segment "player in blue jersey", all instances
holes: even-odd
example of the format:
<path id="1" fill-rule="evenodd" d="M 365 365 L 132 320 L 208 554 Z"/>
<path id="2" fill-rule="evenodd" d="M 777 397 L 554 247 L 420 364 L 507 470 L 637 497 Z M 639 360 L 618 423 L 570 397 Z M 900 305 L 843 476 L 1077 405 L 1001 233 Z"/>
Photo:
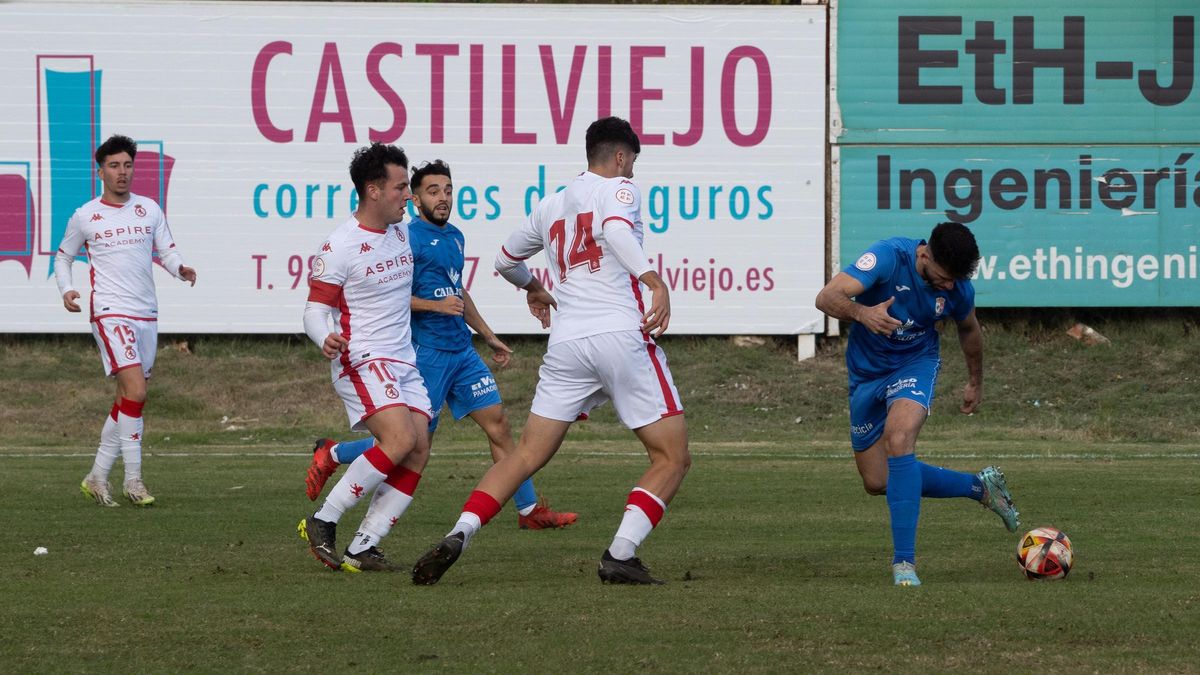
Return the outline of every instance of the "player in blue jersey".
<path id="1" fill-rule="evenodd" d="M 979 251 L 973 234 L 963 224 L 947 222 L 936 225 L 928 241 L 895 237 L 877 242 L 835 277 L 818 294 L 815 305 L 832 318 L 853 322 L 846 351 L 849 386 L 851 444 L 866 493 L 886 496 L 890 513 L 894 552 L 892 564 L 895 585 L 921 585 L 915 571 L 915 539 L 921 498 L 965 497 L 976 500 L 999 515 L 1009 531 L 1015 531 L 1020 522 L 1002 473 L 992 465 L 973 475 L 937 467 L 915 460 L 916 437 L 929 415 L 941 361 L 936 323 L 948 317 L 956 322 L 968 373 L 960 411 L 971 415 L 981 403 L 983 378 L 982 333 L 974 311 L 974 287 L 969 279 L 979 261 Z"/>
<path id="2" fill-rule="evenodd" d="M 472 346 L 471 327 L 478 333 L 493 352 L 492 360 L 501 368 L 508 366 L 512 350 L 489 328 L 462 283 L 465 262 L 464 235 L 449 221 L 453 205 L 453 188 L 449 166 L 440 159 L 412 170 L 411 187 L 420 216 L 407 227 L 414 257 L 412 300 L 412 337 L 416 350 L 417 366 L 425 382 L 434 414 L 429 424 L 430 435 L 436 430 L 443 405 L 447 403 L 456 420 L 469 416 L 486 432 L 494 462 L 514 451 L 515 445 L 494 376 Z M 306 494 L 314 501 L 339 464 L 349 463 L 373 446 L 375 440 L 369 437 L 358 441 L 337 443 L 330 439 L 318 439 L 306 479 Z M 572 525 L 577 517 L 575 513 L 557 512 L 539 501 L 531 479 L 525 481 L 512 498 L 518 511 L 518 526 L 523 529 L 551 529 Z"/>

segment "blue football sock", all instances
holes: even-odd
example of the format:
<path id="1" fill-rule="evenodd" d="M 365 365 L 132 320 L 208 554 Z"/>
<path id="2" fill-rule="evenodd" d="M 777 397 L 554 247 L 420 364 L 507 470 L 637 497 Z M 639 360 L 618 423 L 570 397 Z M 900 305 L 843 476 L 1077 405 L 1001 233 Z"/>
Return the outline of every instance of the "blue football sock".
<path id="1" fill-rule="evenodd" d="M 520 511 L 537 504 L 537 497 L 532 478 L 528 478 L 518 488 L 512 499 L 519 512 Z"/>
<path id="2" fill-rule="evenodd" d="M 915 539 L 920 507 L 922 473 L 913 454 L 888 458 L 888 481 L 886 498 L 890 512 L 894 551 L 893 564 L 901 562 L 915 563 Z"/>
<path id="3" fill-rule="evenodd" d="M 966 497 L 979 501 L 982 497 L 982 484 L 974 474 L 963 473 L 931 465 L 921 462 L 916 462 L 920 469 L 922 490 L 920 496 L 932 498 L 947 498 Z"/>
<path id="4" fill-rule="evenodd" d="M 339 442 L 336 446 L 335 451 L 337 461 L 341 464 L 348 464 L 352 462 L 376 444 L 374 437 L 368 436 L 360 440 Z"/>

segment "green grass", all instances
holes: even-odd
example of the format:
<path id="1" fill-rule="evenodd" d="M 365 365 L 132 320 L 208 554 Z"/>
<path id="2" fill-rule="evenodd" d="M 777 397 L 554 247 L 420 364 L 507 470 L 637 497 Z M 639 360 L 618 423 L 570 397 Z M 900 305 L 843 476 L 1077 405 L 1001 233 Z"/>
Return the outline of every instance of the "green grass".
<path id="1" fill-rule="evenodd" d="M 1110 347 L 1085 348 L 1064 335 L 1058 322 L 985 314 L 988 366 L 984 407 L 972 418 L 954 412 L 963 368 L 951 333 L 935 411 L 918 448 L 924 459 L 964 471 L 997 461 L 1005 468 L 1027 526 L 1055 525 L 1072 536 L 1077 565 L 1065 582 L 1026 583 L 1013 560 L 1017 541 L 993 515 L 965 500 L 924 500 L 918 549 L 923 588 L 891 588 L 886 504 L 863 493 L 846 444 L 845 378 L 839 341 L 824 343 L 817 359 L 797 364 L 786 340 L 743 350 L 720 338 L 680 338 L 664 341 L 688 414 L 695 465 L 663 523 L 638 554 L 670 584 L 659 588 L 604 587 L 596 581 L 595 565 L 619 521 L 625 493 L 647 465 L 634 438 L 605 409 L 577 429 L 536 481 L 555 505 L 580 512 L 577 526 L 558 532 L 519 531 L 509 506 L 436 587 L 413 587 L 406 576 L 328 573 L 305 552 L 294 525 L 313 506 L 303 496 L 304 454 L 313 435 L 344 434 L 345 418 L 314 350 L 298 339 L 198 338 L 187 355 L 163 344 L 147 410 L 146 477 L 160 504 L 148 509 L 94 507 L 78 493 L 111 392 L 100 376 L 90 338 L 0 338 L 0 379 L 8 398 L 0 413 L 5 536 L 0 547 L 0 669 L 6 672 L 298 670 L 501 672 L 699 672 L 1015 670 L 1198 672 L 1192 638 L 1200 628 L 1200 482 L 1200 418 L 1194 414 L 1194 319 L 1088 321 L 1114 340 Z M 385 544 L 391 558 L 410 562 L 445 532 L 487 464 L 483 440 L 472 425 L 445 421 L 413 507 Z M 520 339 L 516 365 L 498 376 L 516 427 L 524 422 L 542 346 Z M 343 522 L 343 539 L 362 515 L 354 511 Z"/>

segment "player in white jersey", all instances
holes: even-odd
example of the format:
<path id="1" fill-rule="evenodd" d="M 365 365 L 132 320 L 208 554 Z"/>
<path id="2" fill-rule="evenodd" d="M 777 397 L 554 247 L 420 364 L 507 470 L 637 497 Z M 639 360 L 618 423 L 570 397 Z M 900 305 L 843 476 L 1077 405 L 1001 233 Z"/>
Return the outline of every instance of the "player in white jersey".
<path id="1" fill-rule="evenodd" d="M 406 154 L 396 146 L 375 143 L 355 151 L 349 171 L 360 200 L 355 214 L 329 236 L 315 257 L 304 319 L 305 332 L 330 360 L 333 385 L 345 406 L 352 430 L 369 430 L 377 443 L 350 464 L 340 481 L 332 488 L 320 509 L 300 522 L 299 530 L 315 558 L 330 568 L 351 571 L 396 569 L 376 546 L 408 508 L 430 453 L 426 428 L 433 414 L 411 343 L 410 314 L 413 261 L 407 226 L 402 223 L 410 193 Z M 372 495 L 368 512 L 342 557 L 335 552 L 336 526 L 343 513 L 368 494 Z"/>
<path id="2" fill-rule="evenodd" d="M 72 264 L 81 250 L 86 253 L 90 267 L 89 316 L 106 375 L 116 378 L 116 400 L 105 422 L 93 467 L 81 484 L 81 492 L 103 506 L 117 506 L 107 481 L 119 451 L 123 459 L 125 476 L 123 494 L 136 506 L 147 506 L 156 501 L 144 485 L 141 473 L 141 442 L 144 426 L 142 414 L 157 347 L 157 302 L 153 272 L 153 254 L 157 252 L 163 267 L 176 278 L 195 284 L 197 272 L 183 263 L 159 204 L 150 199 L 130 192 L 137 145 L 127 136 L 113 135 L 96 149 L 97 173 L 103 185 L 103 194 L 80 207 L 72 216 L 55 258 L 55 275 L 64 306 L 69 312 L 81 312 L 79 292 L 73 288 Z"/>
<path id="3" fill-rule="evenodd" d="M 496 260 L 496 269 L 511 283 L 526 290 L 530 312 L 552 331 L 531 410 L 516 451 L 493 466 L 470 496 L 459 519 L 447 536 L 414 564 L 413 583 L 434 584 L 459 557 L 473 535 L 496 514 L 521 483 L 551 459 L 577 416 L 599 402 L 611 400 L 621 421 L 635 432 L 649 454 L 651 466 L 628 496 L 623 519 L 597 570 L 603 583 L 660 584 L 634 553 L 661 518 L 691 465 L 682 406 L 663 352 L 653 341 L 669 327 L 670 305 L 668 290 L 643 253 L 639 190 L 631 180 L 641 142 L 627 121 L 610 116 L 592 123 L 586 134 L 588 168 L 563 190 L 541 202 L 523 227 L 508 238 Z M 532 275 L 523 260 L 544 249 L 556 283 L 553 297 Z M 642 283 L 653 293 L 649 311 L 645 306 Z"/>

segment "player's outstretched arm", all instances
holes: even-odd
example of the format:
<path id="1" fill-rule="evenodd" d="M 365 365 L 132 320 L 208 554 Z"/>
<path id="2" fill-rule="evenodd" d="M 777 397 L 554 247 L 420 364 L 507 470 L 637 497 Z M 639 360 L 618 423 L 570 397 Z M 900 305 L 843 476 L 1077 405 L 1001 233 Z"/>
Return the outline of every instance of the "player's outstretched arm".
<path id="1" fill-rule="evenodd" d="M 983 348 L 982 331 L 973 308 L 965 319 L 957 323 L 960 346 L 963 352 L 968 373 L 968 381 L 963 390 L 963 402 L 959 410 L 966 414 L 971 414 L 977 409 L 982 400 L 983 374 Z"/>
<path id="2" fill-rule="evenodd" d="M 829 316 L 839 320 L 858 322 L 875 334 L 888 335 L 903 324 L 888 313 L 888 309 L 894 301 L 894 296 L 879 304 L 872 306 L 863 305 L 855 302 L 854 298 L 865 290 L 863 284 L 853 277 L 840 271 L 816 296 L 816 307 Z"/>
<path id="3" fill-rule="evenodd" d="M 509 364 L 512 351 L 504 342 L 500 340 L 485 321 L 467 290 L 463 289 L 462 301 L 464 308 L 463 314 L 465 322 L 478 334 L 493 351 L 492 359 L 499 367 L 504 368 Z"/>

